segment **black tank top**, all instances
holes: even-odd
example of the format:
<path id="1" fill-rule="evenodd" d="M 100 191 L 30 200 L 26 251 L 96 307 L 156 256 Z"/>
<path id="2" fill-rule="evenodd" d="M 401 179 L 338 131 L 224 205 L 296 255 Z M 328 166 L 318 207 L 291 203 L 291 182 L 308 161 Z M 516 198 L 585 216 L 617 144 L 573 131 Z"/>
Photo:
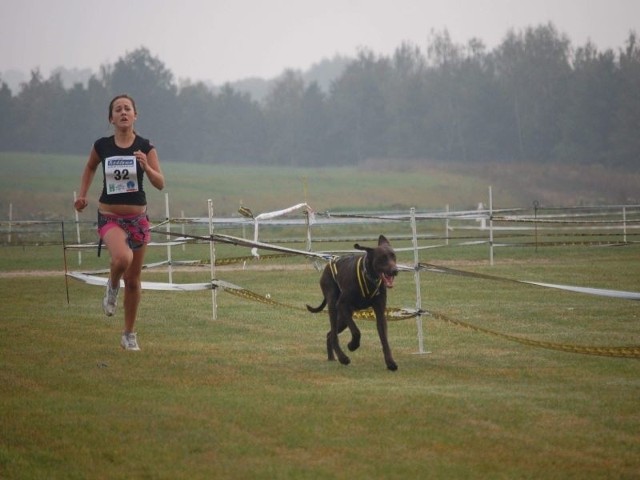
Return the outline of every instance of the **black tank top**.
<path id="1" fill-rule="evenodd" d="M 113 205 L 147 205 L 146 196 L 143 186 L 144 172 L 136 160 L 137 186 L 137 191 L 128 191 L 124 193 L 107 193 L 107 179 L 105 173 L 106 160 L 112 157 L 126 157 L 133 156 L 135 151 L 139 150 L 147 154 L 155 148 L 148 139 L 136 135 L 133 144 L 126 148 L 121 148 L 116 145 L 114 136 L 100 138 L 94 144 L 94 148 L 101 160 L 103 176 L 103 189 L 99 200 L 101 203 Z"/>

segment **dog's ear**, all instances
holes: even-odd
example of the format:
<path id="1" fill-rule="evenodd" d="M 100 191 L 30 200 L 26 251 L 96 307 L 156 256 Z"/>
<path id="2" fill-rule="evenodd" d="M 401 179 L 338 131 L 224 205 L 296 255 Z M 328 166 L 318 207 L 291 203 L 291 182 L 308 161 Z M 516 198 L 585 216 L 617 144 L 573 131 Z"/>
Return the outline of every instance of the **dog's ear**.
<path id="1" fill-rule="evenodd" d="M 356 243 L 355 245 L 354 243 L 354 249 L 364 251 L 368 253 L 370 253 L 374 251 L 374 248 L 362 246 Z"/>
<path id="2" fill-rule="evenodd" d="M 378 246 L 385 245 L 383 244 L 390 245 L 390 243 L 387 238 L 383 235 L 380 235 L 378 241 Z"/>
<path id="3" fill-rule="evenodd" d="M 355 245 L 354 243 L 354 249 L 363 251 L 367 251 L 371 249 L 368 247 L 364 247 L 356 243 Z"/>

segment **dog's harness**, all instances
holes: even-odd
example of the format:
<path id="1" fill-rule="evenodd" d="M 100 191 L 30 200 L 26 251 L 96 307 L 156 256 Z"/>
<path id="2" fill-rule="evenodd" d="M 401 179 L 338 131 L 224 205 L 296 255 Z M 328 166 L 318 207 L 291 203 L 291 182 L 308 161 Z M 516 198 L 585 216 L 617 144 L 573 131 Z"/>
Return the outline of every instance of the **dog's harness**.
<path id="1" fill-rule="evenodd" d="M 362 297 L 366 299 L 371 299 L 379 293 L 379 290 L 382 283 L 382 279 L 378 279 L 377 282 L 368 276 L 364 260 L 367 255 L 359 257 L 356 263 L 356 274 Z M 342 290 L 337 277 L 338 273 L 337 266 L 337 259 L 331 259 L 329 263 L 330 270 L 334 279 L 340 291 Z M 369 282 L 369 280 L 373 280 L 373 282 Z"/>

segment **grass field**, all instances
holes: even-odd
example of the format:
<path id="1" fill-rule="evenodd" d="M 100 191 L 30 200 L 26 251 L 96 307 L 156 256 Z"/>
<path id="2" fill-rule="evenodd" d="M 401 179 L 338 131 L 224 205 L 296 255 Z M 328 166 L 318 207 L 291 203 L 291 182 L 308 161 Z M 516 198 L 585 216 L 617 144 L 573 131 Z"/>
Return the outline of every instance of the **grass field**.
<path id="1" fill-rule="evenodd" d="M 246 167 L 180 163 L 165 161 L 162 165 L 168 183 L 164 192 L 148 189 L 149 212 L 152 218 L 165 218 L 165 192 L 169 197 L 171 217 L 179 217 L 182 211 L 188 217 L 207 216 L 207 199 L 212 199 L 216 216 L 230 216 L 243 204 L 257 213 L 284 208 L 305 201 L 317 211 L 368 211 L 398 209 L 406 211 L 413 207 L 419 210 L 436 209 L 442 212 L 447 204 L 452 210 L 474 208 L 481 202 L 488 206 L 488 187 L 493 186 L 494 208 L 530 208 L 535 200 L 542 206 L 562 206 L 640 203 L 638 192 L 640 173 L 617 171 L 596 166 L 574 165 L 487 164 L 389 161 L 385 162 L 367 162 L 357 167 L 304 169 L 300 168 Z M 86 162 L 86 157 L 37 154 L 0 153 L 0 221 L 8 218 L 11 203 L 14 220 L 73 220 L 73 192 L 78 190 L 81 172 Z M 96 204 L 95 200 L 99 194 L 101 178 L 97 175 L 89 192 L 90 206 L 79 218 L 83 221 L 94 221 Z"/>
<path id="2" fill-rule="evenodd" d="M 633 479 L 640 473 L 640 364 L 638 360 L 574 354 L 527 346 L 423 316 L 426 353 L 419 355 L 415 320 L 391 322 L 389 338 L 400 370 L 392 373 L 385 368 L 373 322 L 359 321 L 364 341 L 348 367 L 326 360 L 325 335 L 329 325 L 326 316 L 248 301 L 220 291 L 217 321 L 211 321 L 211 293 L 145 292 L 137 326 L 142 352 L 120 351 L 121 310 L 110 320 L 101 314 L 101 289 L 71 280 L 67 305 L 60 247 L 2 247 L 0 256 L 0 479 L 72 478 L 252 478 L 354 479 L 458 478 Z M 640 315 L 637 302 L 578 294 L 518 284 L 430 273 L 421 274 L 422 307 L 493 331 L 535 340 L 566 344 L 616 346 L 640 344 Z M 423 261 L 515 279 L 640 291 L 637 245 L 616 248 L 576 247 L 500 250 L 494 267 L 487 266 L 485 247 L 431 249 Z M 294 259 L 218 269 L 218 277 L 296 307 L 320 303 L 319 274 L 305 259 Z M 390 295 L 390 306 L 415 306 L 415 288 L 412 274 L 402 273 Z M 207 281 L 207 267 L 196 271 L 174 271 L 174 282 Z M 205 246 L 190 246 L 173 257 L 206 258 Z M 143 279 L 166 281 L 166 272 L 146 271 Z M 237 250 L 222 247 L 219 256 L 239 255 Z M 107 262 L 87 256 L 87 265 Z M 406 253 L 399 260 L 411 263 Z"/>
<path id="3" fill-rule="evenodd" d="M 59 220 L 73 220 L 72 199 L 85 158 L 79 157 L 0 153 L 0 219 L 12 204 L 15 219 L 55 220 L 41 232 L 29 225 L 14 231 L 10 246 L 3 230 L 0 266 L 0 479 L 110 479 L 114 478 L 187 479 L 430 479 L 640 479 L 640 360 L 579 354 L 526 345 L 445 322 L 437 313 L 494 332 L 539 342 L 587 347 L 640 345 L 639 302 L 574 293 L 516 283 L 423 272 L 421 277 L 422 306 L 436 315 L 423 317 L 425 353 L 419 355 L 416 320 L 391 322 L 388 337 L 400 370 L 386 371 L 374 323 L 361 320 L 362 344 L 348 367 L 326 360 L 327 315 L 304 312 L 304 303 L 320 304 L 319 274 L 310 262 L 299 256 L 217 268 L 217 276 L 292 307 L 276 307 L 218 292 L 218 319 L 213 322 L 210 291 L 184 293 L 145 291 L 137 326 L 142 352 L 123 352 L 119 346 L 123 312 L 108 320 L 101 312 L 102 289 L 64 278 Z M 173 164 L 164 163 L 172 216 L 205 216 L 208 198 L 213 198 L 216 215 L 233 215 L 241 203 L 257 213 L 286 207 L 307 199 L 317 211 L 468 208 L 487 201 L 487 187 L 492 184 L 496 208 L 554 205 L 634 202 L 640 176 L 586 167 L 379 164 L 371 161 L 361 167 L 307 170 Z M 574 246 L 497 248 L 494 266 L 488 266 L 487 245 L 428 249 L 421 253 L 421 261 L 503 278 L 640 292 L 639 245 L 619 247 Z M 402 272 L 390 294 L 390 307 L 415 307 L 414 275 Z M 70 269 L 105 268 L 109 259 L 85 251 L 79 267 L 76 252 L 66 251 Z M 173 271 L 173 282 L 207 282 L 211 275 L 206 267 Z M 209 258 L 207 244 L 173 249 L 173 260 Z M 407 235 L 408 226 L 368 225 L 357 235 Z M 164 193 L 150 192 L 150 216 L 164 219 Z M 248 249 L 217 244 L 218 258 L 248 255 Z M 265 228 L 260 238 L 304 237 L 304 233 Z M 334 227 L 314 230 L 314 239 L 350 234 Z M 142 280 L 167 281 L 167 271 L 145 270 Z M 323 244 L 317 241 L 314 250 L 350 248 L 354 242 Z M 148 262 L 167 258 L 164 249 L 149 249 Z M 87 225 L 94 221 L 95 210 L 80 217 Z M 398 260 L 411 265 L 412 255 L 403 251 Z M 396 247 L 408 247 L 408 241 L 393 242 Z"/>

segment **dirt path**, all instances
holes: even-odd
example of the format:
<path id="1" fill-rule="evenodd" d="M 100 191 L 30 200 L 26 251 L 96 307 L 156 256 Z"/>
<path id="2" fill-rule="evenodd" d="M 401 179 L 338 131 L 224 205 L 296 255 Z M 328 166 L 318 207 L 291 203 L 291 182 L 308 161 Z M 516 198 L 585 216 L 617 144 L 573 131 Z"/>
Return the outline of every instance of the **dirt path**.
<path id="1" fill-rule="evenodd" d="M 5 278 L 35 277 L 43 277 L 64 276 L 64 271 L 38 270 L 26 270 L 22 271 L 4 271 L 0 272 L 0 279 Z"/>

